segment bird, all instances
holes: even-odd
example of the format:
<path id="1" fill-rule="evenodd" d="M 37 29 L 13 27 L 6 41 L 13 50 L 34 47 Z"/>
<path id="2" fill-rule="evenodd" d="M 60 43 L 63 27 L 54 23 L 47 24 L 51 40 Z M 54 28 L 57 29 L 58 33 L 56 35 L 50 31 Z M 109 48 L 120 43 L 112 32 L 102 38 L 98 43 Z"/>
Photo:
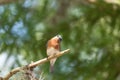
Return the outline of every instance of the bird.
<path id="1" fill-rule="evenodd" d="M 49 40 L 48 39 L 47 46 L 47 51 L 46 49 L 47 53 L 48 58 L 49 56 L 53 56 L 58 53 L 59 53 L 61 48 L 60 49 L 60 44 L 62 40 L 62 36 L 61 35 L 57 35 L 53 37 Z M 54 70 L 54 65 L 56 61 L 57 58 L 54 58 L 50 60 L 50 66 L 49 71 L 52 73 Z"/>

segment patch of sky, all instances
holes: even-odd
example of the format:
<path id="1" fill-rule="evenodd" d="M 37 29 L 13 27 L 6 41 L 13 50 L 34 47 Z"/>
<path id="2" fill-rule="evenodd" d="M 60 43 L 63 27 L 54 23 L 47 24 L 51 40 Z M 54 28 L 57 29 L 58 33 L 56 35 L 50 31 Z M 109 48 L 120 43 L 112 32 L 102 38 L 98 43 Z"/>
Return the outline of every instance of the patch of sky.
<path id="1" fill-rule="evenodd" d="M 18 37 L 22 39 L 28 38 L 27 37 L 27 31 L 28 33 L 27 27 L 24 27 L 24 25 L 22 21 L 19 21 L 15 23 L 11 30 L 11 34 L 12 33 L 14 37 Z"/>
<path id="2" fill-rule="evenodd" d="M 3 14 L 4 11 L 4 7 L 2 6 L 0 6 L 0 15 Z"/>
<path id="3" fill-rule="evenodd" d="M 33 1 L 35 0 L 25 0 L 24 5 L 23 3 L 24 8 L 25 6 L 26 8 L 31 6 Z"/>

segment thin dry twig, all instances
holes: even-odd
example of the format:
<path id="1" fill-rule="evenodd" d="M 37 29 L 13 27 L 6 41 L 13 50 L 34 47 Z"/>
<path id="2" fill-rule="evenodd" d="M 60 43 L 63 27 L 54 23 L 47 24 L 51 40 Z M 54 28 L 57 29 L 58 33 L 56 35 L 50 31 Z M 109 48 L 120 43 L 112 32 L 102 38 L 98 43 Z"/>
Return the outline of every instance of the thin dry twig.
<path id="1" fill-rule="evenodd" d="M 0 79 L 1 80 L 7 80 L 13 75 L 21 70 L 28 69 L 32 69 L 39 65 L 44 63 L 48 61 L 53 58 L 62 56 L 62 55 L 67 53 L 67 51 L 68 53 L 70 49 L 68 49 L 63 51 L 62 51 L 59 53 L 53 56 L 51 56 L 47 58 L 42 59 L 35 62 L 33 62 L 30 64 L 26 66 L 16 68 L 9 72 L 6 76 L 2 78 L 1 76 Z"/>
<path id="2" fill-rule="evenodd" d="M 0 5 L 8 4 L 11 3 L 19 1 L 17 0 L 0 0 Z"/>

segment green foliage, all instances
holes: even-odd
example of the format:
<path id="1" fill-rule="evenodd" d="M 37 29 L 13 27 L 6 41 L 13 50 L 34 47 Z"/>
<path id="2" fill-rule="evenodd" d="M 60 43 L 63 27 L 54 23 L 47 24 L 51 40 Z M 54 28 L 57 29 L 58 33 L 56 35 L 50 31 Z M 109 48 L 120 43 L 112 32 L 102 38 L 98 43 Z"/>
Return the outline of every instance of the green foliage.
<path id="1" fill-rule="evenodd" d="M 112 3 L 108 3 L 104 1 L 100 0 L 90 3 L 89 0 L 86 1 L 82 0 L 70 0 L 72 1 L 66 0 L 38 0 L 30 1 L 32 0 L 29 0 L 25 1 L 21 1 L 0 6 L 0 53 L 1 55 L 4 51 L 5 52 L 10 56 L 7 57 L 13 56 L 17 56 L 22 55 L 25 60 L 29 63 L 32 61 L 35 61 L 41 59 L 46 56 L 46 46 L 47 40 L 54 36 L 60 33 L 63 37 L 63 41 L 61 45 L 62 49 L 63 50 L 69 48 L 71 49 L 70 54 L 60 57 L 57 61 L 55 65 L 55 74 L 49 74 L 48 66 L 50 65 L 46 64 L 41 65 L 40 70 L 46 73 L 47 76 L 46 79 L 50 80 L 116 80 L 117 78 L 120 74 L 120 38 L 120 13 L 120 5 L 118 4 Z M 25 64 L 20 64 L 20 62 L 23 62 L 16 59 L 15 58 L 16 62 L 13 66 L 13 67 L 16 65 L 20 66 Z"/>

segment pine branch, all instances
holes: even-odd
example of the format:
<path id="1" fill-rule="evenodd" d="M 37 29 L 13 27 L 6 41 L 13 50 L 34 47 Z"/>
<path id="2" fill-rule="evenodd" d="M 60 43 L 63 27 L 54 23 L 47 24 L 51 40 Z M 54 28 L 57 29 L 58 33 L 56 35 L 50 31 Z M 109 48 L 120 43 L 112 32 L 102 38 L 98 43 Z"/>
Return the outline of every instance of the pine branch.
<path id="1" fill-rule="evenodd" d="M 69 49 L 62 51 L 61 52 L 56 54 L 57 55 L 51 56 L 47 58 L 42 59 L 35 62 L 33 62 L 30 64 L 26 66 L 16 68 L 10 71 L 6 76 L 2 78 L 1 76 L 0 79 L 1 80 L 7 80 L 16 73 L 20 71 L 20 70 L 31 69 L 35 68 L 35 67 L 44 63 L 50 60 L 51 59 L 62 56 L 64 54 L 65 54 L 71 50 Z"/>

